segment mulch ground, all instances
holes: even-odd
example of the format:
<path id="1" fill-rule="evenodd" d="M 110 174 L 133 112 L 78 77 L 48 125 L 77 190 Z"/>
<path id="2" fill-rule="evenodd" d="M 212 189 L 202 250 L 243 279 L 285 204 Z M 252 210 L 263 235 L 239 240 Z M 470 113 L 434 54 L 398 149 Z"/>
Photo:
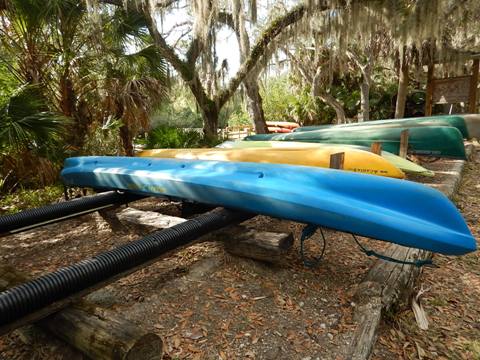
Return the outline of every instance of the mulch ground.
<path id="1" fill-rule="evenodd" d="M 435 256 L 435 262 L 440 268 L 425 268 L 419 280 L 421 288 L 426 291 L 421 300 L 429 320 L 429 330 L 420 330 L 416 324 L 414 315 L 408 306 L 400 308 L 398 312 L 387 317 L 376 346 L 374 359 L 480 359 L 480 260 L 478 252 L 459 257 Z M 480 153 L 477 153 L 473 160 L 467 164 L 460 188 L 455 197 L 455 202 L 467 221 L 469 227 L 476 239 L 480 239 Z"/>
<path id="2" fill-rule="evenodd" d="M 227 255 L 221 245 L 212 242 L 195 245 L 170 254 L 158 262 L 89 295 L 88 299 L 106 308 L 113 309 L 136 324 L 162 336 L 165 343 L 165 359 L 341 359 L 346 357 L 342 352 L 352 333 L 351 317 L 355 306 L 352 297 L 357 287 L 375 260 L 360 252 L 349 235 L 332 231 L 326 231 L 327 247 L 321 266 L 312 270 L 304 267 L 298 255 L 298 241 L 282 266 L 273 266 Z M 479 343 L 473 336 L 476 330 L 479 335 L 479 315 L 475 305 L 480 303 L 479 265 L 476 254 L 460 258 L 438 257 L 437 262 L 442 268 L 425 270 L 422 285 L 430 288 L 422 300 L 431 320 L 431 328 L 424 334 L 416 329 L 411 311 L 407 309 L 391 317 L 385 324 L 375 352 L 375 358 L 434 356 L 459 357 L 464 353 L 471 357 Z M 32 275 L 40 275 L 141 237 L 143 233 L 137 228 L 128 228 L 116 234 L 97 213 L 13 236 L 0 238 L 0 259 Z M 0 337 L 0 359 L 81 359 L 82 355 L 48 335 L 31 337 L 26 345 L 17 333 Z M 478 238 L 478 201 L 480 164 L 471 162 L 461 190 L 458 203 Z M 248 225 L 264 231 L 292 232 L 298 240 L 302 226 L 296 223 L 259 216 L 249 221 Z M 149 199 L 133 204 L 137 208 L 179 216 L 178 204 Z M 307 251 L 317 255 L 321 249 L 321 234 L 315 234 Z M 368 246 L 381 251 L 387 244 L 363 239 Z"/>

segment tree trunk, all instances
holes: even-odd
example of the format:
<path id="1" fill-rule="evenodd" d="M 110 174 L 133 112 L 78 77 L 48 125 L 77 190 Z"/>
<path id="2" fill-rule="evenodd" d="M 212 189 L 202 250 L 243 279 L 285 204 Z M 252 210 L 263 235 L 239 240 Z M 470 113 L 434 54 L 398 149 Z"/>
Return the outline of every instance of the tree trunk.
<path id="1" fill-rule="evenodd" d="M 121 102 L 117 100 L 116 103 L 115 119 L 121 119 L 123 124 L 119 129 L 119 133 L 123 148 L 126 156 L 134 156 L 133 137 L 132 132 L 124 118 L 124 107 Z"/>
<path id="2" fill-rule="evenodd" d="M 84 108 L 86 104 L 82 102 L 77 103 L 77 97 L 71 80 L 69 76 L 70 74 L 67 67 L 61 76 L 59 85 L 60 89 L 60 109 L 63 115 L 72 119 L 73 121 L 68 135 L 66 139 L 66 143 L 79 150 L 83 147 L 91 120 L 89 116 L 84 116 L 80 113 Z"/>
<path id="3" fill-rule="evenodd" d="M 111 310 L 102 309 L 89 302 L 80 300 L 80 301 L 40 321 L 29 327 L 18 329 L 17 333 L 23 338 L 30 338 L 32 333 L 44 333 L 48 336 L 50 332 L 84 354 L 89 358 L 94 359 L 161 359 L 163 352 L 163 343 L 161 338 L 152 332 L 141 329 Z M 30 280 L 26 275 L 7 265 L 0 264 L 0 291 L 4 291 L 9 288 Z"/>
<path id="4" fill-rule="evenodd" d="M 326 93 L 324 94 L 319 95 L 320 99 L 326 103 L 334 109 L 336 113 L 337 123 L 338 124 L 342 124 L 347 122 L 345 112 L 340 102 L 331 95 Z"/>
<path id="5" fill-rule="evenodd" d="M 80 99 L 77 104 L 77 107 L 75 115 L 75 125 L 74 136 L 71 136 L 75 139 L 69 144 L 73 144 L 80 150 L 83 146 L 90 127 L 93 122 L 93 118 L 89 108 L 88 103 L 84 99 Z"/>
<path id="6" fill-rule="evenodd" d="M 165 39 L 160 32 L 155 21 L 155 16 L 152 16 L 151 7 L 147 6 L 148 2 L 143 2 L 142 8 L 147 20 L 147 26 L 156 46 L 162 55 L 173 67 L 179 74 L 192 91 L 200 108 L 205 109 L 205 100 L 215 104 L 215 112 L 202 110 L 203 118 L 206 122 L 204 126 L 205 136 L 217 137 L 218 115 L 220 110 L 233 95 L 243 80 L 253 72 L 262 58 L 266 55 L 267 60 L 270 56 L 268 53 L 268 47 L 285 29 L 301 20 L 307 11 L 308 7 L 304 4 L 300 4 L 294 7 L 285 14 L 269 24 L 264 30 L 248 53 L 246 58 L 242 63 L 237 73 L 232 76 L 227 86 L 220 91 L 213 99 L 209 99 L 204 88 L 199 80 L 198 71 L 195 65 L 198 57 L 199 51 L 188 51 L 186 60 L 181 59 L 173 47 L 169 46 Z M 330 7 L 323 4 L 317 7 L 317 11 L 323 11 L 330 10 Z M 110 0 L 109 3 L 120 6 L 123 2 Z M 195 42 L 199 40 L 195 37 L 191 45 L 195 45 Z M 199 47 L 191 46 L 189 47 L 194 50 Z"/>
<path id="7" fill-rule="evenodd" d="M 198 106 L 201 112 L 202 117 L 203 121 L 203 131 L 205 139 L 213 139 L 217 138 L 218 134 L 218 127 L 220 108 L 217 103 L 209 98 L 205 92 L 198 75 L 195 75 L 193 79 L 188 84 L 190 89 L 196 100 Z"/>
<path id="8" fill-rule="evenodd" d="M 371 71 L 371 67 L 369 62 L 365 67 L 363 71 L 363 81 L 361 85 L 361 111 L 358 118 L 358 122 L 369 121 L 370 119 L 370 112 L 369 97 L 370 87 L 371 79 L 370 81 Z"/>
<path id="9" fill-rule="evenodd" d="M 265 120 L 263 108 L 263 102 L 259 92 L 258 81 L 259 72 L 255 69 L 250 75 L 245 77 L 243 81 L 246 90 L 247 100 L 247 108 L 250 116 L 254 123 L 256 134 L 268 133 L 268 129 Z M 232 18 L 232 26 L 235 32 L 239 44 L 240 56 L 241 61 L 243 62 L 247 59 L 250 52 L 250 42 L 249 35 L 244 24 L 246 23 L 243 1 L 233 1 Z"/>
<path id="10" fill-rule="evenodd" d="M 126 156 L 134 156 L 133 139 L 132 133 L 128 125 L 124 120 L 123 123 L 119 130 L 119 134 L 121 139 L 123 148 Z M 117 100 L 116 107 L 117 105 L 116 118 L 122 120 L 124 112 L 123 104 Z"/>
<path id="11" fill-rule="evenodd" d="M 346 123 L 346 116 L 343 107 L 340 102 L 331 95 L 323 91 L 321 81 L 321 67 L 318 67 L 314 77 L 312 81 L 312 93 L 313 97 L 319 97 L 323 101 L 334 109 L 336 113 L 337 120 L 337 124 Z"/>
<path id="12" fill-rule="evenodd" d="M 345 112 L 340 102 L 331 95 L 327 93 L 320 93 L 315 96 L 317 96 L 328 105 L 332 107 L 335 111 L 336 112 L 337 124 L 342 124 L 347 122 Z"/>
<path id="13" fill-rule="evenodd" d="M 362 74 L 362 83 L 360 87 L 361 93 L 361 110 L 358 117 L 358 122 L 369 121 L 370 119 L 370 112 L 369 97 L 371 82 L 371 72 L 373 59 L 372 52 L 372 44 L 371 44 L 365 48 L 366 61 L 367 62 L 363 63 L 358 56 L 353 53 L 350 53 L 352 58 L 360 69 Z"/>
<path id="14" fill-rule="evenodd" d="M 133 138 L 130 130 L 127 125 L 124 125 L 120 127 L 120 136 L 125 154 L 127 156 L 134 156 Z"/>
<path id="15" fill-rule="evenodd" d="M 163 351 L 163 343 L 160 337 L 154 333 L 142 329 L 112 311 L 88 305 L 84 302 L 75 305 L 54 314 L 39 322 L 41 328 L 48 330 L 92 359 L 158 359 L 162 359 Z"/>
<path id="16" fill-rule="evenodd" d="M 406 59 L 405 55 L 402 55 L 401 62 L 399 72 L 399 79 L 397 97 L 395 113 L 395 118 L 403 118 L 405 113 L 406 98 L 407 98 L 409 80 L 408 75 L 408 63 Z"/>
<path id="17" fill-rule="evenodd" d="M 244 83 L 246 91 L 247 99 L 247 106 L 250 117 L 253 119 L 256 133 L 261 134 L 268 133 L 268 129 L 266 123 L 264 115 L 263 106 L 262 107 L 263 102 L 261 97 L 259 91 L 257 80 L 245 80 Z"/>
<path id="18" fill-rule="evenodd" d="M 203 127 L 204 137 L 208 140 L 217 138 L 218 133 L 218 129 L 219 111 L 213 103 L 210 103 L 202 105 L 204 106 L 200 108 L 202 113 L 203 123 Z"/>

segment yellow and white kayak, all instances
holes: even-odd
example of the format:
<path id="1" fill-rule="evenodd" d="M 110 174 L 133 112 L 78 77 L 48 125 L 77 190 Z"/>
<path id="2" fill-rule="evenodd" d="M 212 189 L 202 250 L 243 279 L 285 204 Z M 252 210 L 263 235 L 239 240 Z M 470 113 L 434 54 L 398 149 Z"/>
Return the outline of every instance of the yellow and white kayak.
<path id="1" fill-rule="evenodd" d="M 287 148 L 290 149 L 294 148 L 298 149 L 317 148 L 322 148 L 326 147 L 338 149 L 336 152 L 342 152 L 344 148 L 363 150 L 368 152 L 370 148 L 356 145 L 336 144 L 310 143 L 306 142 L 280 141 L 225 141 L 225 142 L 217 146 L 218 148 L 233 149 L 256 148 L 264 148 L 283 149 Z M 435 173 L 413 162 L 392 153 L 386 151 L 382 151 L 381 156 L 396 167 L 406 173 L 430 177 L 434 177 Z"/>
<path id="2" fill-rule="evenodd" d="M 139 153 L 138 156 L 145 157 L 170 158 L 183 159 L 226 161 L 247 162 L 285 164 L 328 168 L 330 165 L 330 156 L 335 153 L 344 152 L 344 170 L 360 173 L 376 175 L 395 178 L 405 178 L 405 174 L 399 169 L 382 157 L 373 153 L 364 150 L 354 149 L 347 146 L 343 147 L 339 146 L 324 146 L 322 147 L 298 148 L 253 148 L 231 149 L 216 148 L 210 149 L 159 149 L 145 150 Z"/>

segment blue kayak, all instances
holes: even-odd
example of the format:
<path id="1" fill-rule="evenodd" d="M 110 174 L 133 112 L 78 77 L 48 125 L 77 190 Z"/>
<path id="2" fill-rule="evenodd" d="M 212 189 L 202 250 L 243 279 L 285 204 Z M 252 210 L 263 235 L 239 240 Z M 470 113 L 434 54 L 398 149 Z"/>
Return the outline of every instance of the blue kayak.
<path id="1" fill-rule="evenodd" d="M 154 196 L 164 196 L 241 210 L 326 227 L 395 243 L 405 246 L 423 249 L 443 254 L 460 255 L 476 250 L 476 242 L 456 207 L 440 192 L 423 185 L 407 181 L 322 168 L 262 163 L 232 162 L 118 157 L 78 157 L 67 159 L 61 175 L 66 185 L 104 189 L 116 189 Z"/>

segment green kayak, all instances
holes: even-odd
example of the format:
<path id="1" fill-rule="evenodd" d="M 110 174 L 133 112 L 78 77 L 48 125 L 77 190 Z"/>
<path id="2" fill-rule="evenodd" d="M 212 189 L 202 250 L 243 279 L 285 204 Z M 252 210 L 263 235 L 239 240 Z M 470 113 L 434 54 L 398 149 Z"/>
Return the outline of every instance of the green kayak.
<path id="1" fill-rule="evenodd" d="M 377 128 L 380 127 L 409 127 L 432 126 L 453 126 L 459 130 L 464 138 L 469 138 L 470 136 L 464 116 L 454 115 L 444 115 L 440 116 L 422 117 L 412 118 L 392 119 L 384 120 L 366 121 L 368 122 L 353 123 L 334 125 L 324 125 L 300 127 L 294 130 L 294 132 L 301 132 L 328 129 L 349 128 L 353 127 L 358 128 L 358 127 L 367 128 L 374 126 Z"/>
<path id="2" fill-rule="evenodd" d="M 256 147 L 267 148 L 312 148 L 328 146 L 328 147 L 337 146 L 340 148 L 348 147 L 367 151 L 371 150 L 367 147 L 355 145 L 329 144 L 299 142 L 281 141 L 227 141 L 217 146 L 220 148 L 252 148 Z M 435 173 L 415 163 L 396 155 L 386 151 L 382 151 L 381 156 L 390 163 L 404 172 L 407 173 L 425 176 L 433 177 Z"/>
<path id="3" fill-rule="evenodd" d="M 316 130 L 305 132 L 296 132 L 285 134 L 260 134 L 248 136 L 244 140 L 251 141 L 293 141 L 344 144 L 365 146 L 369 147 L 374 142 L 381 142 L 384 150 L 395 154 L 399 154 L 401 131 L 409 129 L 409 150 L 410 154 L 466 159 L 462 135 L 459 130 L 454 127 L 439 126 L 435 127 L 430 126 L 406 128 L 377 128 L 373 126 L 366 128 L 362 127 L 340 128 Z"/>

